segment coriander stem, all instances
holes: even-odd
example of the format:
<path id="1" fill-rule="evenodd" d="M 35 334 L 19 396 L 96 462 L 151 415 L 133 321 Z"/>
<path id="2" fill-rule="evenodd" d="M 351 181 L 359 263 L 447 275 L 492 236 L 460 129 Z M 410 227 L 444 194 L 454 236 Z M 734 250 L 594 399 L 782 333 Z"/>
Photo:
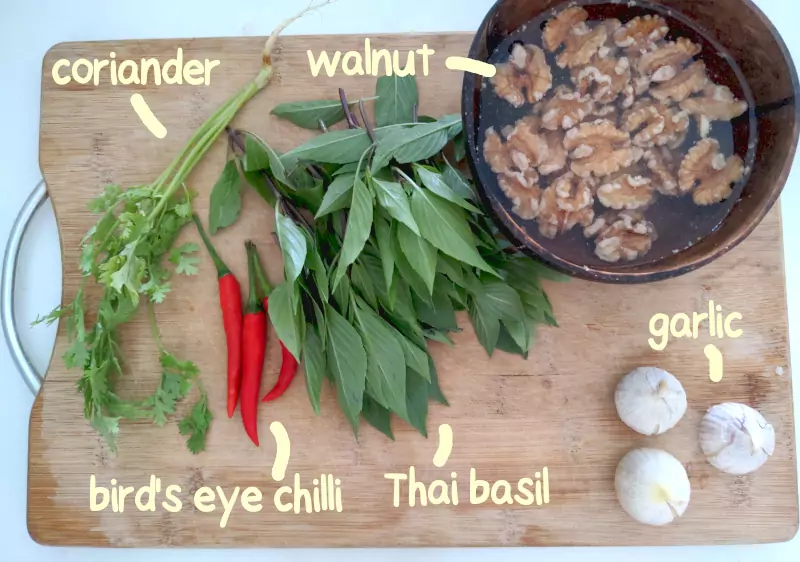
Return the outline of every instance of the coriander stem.
<path id="1" fill-rule="evenodd" d="M 148 299 L 148 316 L 155 341 L 156 340 L 160 353 L 164 353 L 165 349 L 163 344 L 157 324 L 156 318 L 154 310 L 154 306 L 152 301 Z"/>

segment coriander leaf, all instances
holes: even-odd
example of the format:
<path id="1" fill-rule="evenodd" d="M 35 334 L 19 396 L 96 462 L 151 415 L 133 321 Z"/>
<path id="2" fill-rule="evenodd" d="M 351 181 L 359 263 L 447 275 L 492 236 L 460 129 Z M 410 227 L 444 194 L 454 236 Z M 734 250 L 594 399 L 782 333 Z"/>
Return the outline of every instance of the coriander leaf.
<path id="1" fill-rule="evenodd" d="M 391 228 L 390 223 L 382 216 L 377 216 L 374 224 L 376 236 L 384 278 L 385 287 L 387 292 L 391 289 L 393 276 L 395 267 L 395 262 Z"/>
<path id="2" fill-rule="evenodd" d="M 425 437 L 427 437 L 427 425 L 428 405 L 429 397 L 428 382 L 420 377 L 414 372 L 408 369 L 406 373 L 406 415 L 402 416 L 409 424 L 420 432 Z"/>
<path id="3" fill-rule="evenodd" d="M 284 164 L 301 159 L 324 163 L 345 164 L 357 162 L 362 155 L 372 144 L 364 129 L 347 129 L 332 131 L 316 136 L 307 142 L 283 155 Z"/>
<path id="4" fill-rule="evenodd" d="M 355 173 L 344 173 L 346 174 L 337 175 L 328 187 L 325 193 L 316 215 L 317 219 L 334 212 L 348 207 L 352 198 L 351 193 L 355 180 Z"/>
<path id="5" fill-rule="evenodd" d="M 469 316 L 479 343 L 483 346 L 489 356 L 492 356 L 498 340 L 500 331 L 500 319 L 498 315 L 494 314 L 492 310 L 485 307 L 481 307 L 477 299 L 470 299 L 469 306 Z"/>
<path id="6" fill-rule="evenodd" d="M 414 164 L 414 169 L 423 185 L 437 195 L 473 213 L 482 214 L 481 211 L 468 202 L 461 196 L 455 193 L 451 187 L 446 182 L 441 174 L 427 167 L 416 164 Z"/>
<path id="7" fill-rule="evenodd" d="M 334 281 L 335 286 L 345 274 L 347 269 L 358 257 L 362 251 L 366 242 L 370 235 L 373 221 L 373 203 L 371 193 L 360 178 L 356 177 L 353 189 L 353 194 L 341 253 Z"/>
<path id="8" fill-rule="evenodd" d="M 406 259 L 410 265 L 420 276 L 428 290 L 428 294 L 432 294 L 436 275 L 437 251 L 434 247 L 418 234 L 416 234 L 403 223 L 398 223 L 398 239 L 400 247 Z"/>
<path id="9" fill-rule="evenodd" d="M 299 323 L 301 319 L 300 308 L 300 300 L 297 294 L 298 288 L 295 283 L 284 282 L 276 287 L 269 296 L 269 317 L 279 339 L 295 358 L 301 357 L 302 343 Z"/>
<path id="10" fill-rule="evenodd" d="M 209 228 L 212 235 L 220 229 L 232 225 L 238 218 L 241 211 L 241 184 L 237 165 L 235 160 L 229 160 L 225 166 L 220 177 L 212 189 L 210 197 L 209 218 Z"/>
<path id="11" fill-rule="evenodd" d="M 320 130 L 320 121 L 329 127 L 345 119 L 344 111 L 340 100 L 314 100 L 283 103 L 276 106 L 272 109 L 271 114 L 288 120 L 299 127 L 312 130 Z M 364 102 L 376 98 L 364 98 Z M 348 105 L 352 105 L 359 102 L 357 100 Z"/>
<path id="12" fill-rule="evenodd" d="M 433 399 L 444 405 L 449 405 L 449 404 L 440 387 L 438 375 L 435 363 L 431 357 L 427 355 L 430 375 L 430 383 L 428 387 L 429 394 L 429 398 Z"/>
<path id="13" fill-rule="evenodd" d="M 462 210 L 437 196 L 422 189 L 415 189 L 411 199 L 411 209 L 423 237 L 442 252 L 460 261 L 496 275 L 490 265 L 485 262 L 476 249 L 475 240 Z"/>
<path id="14" fill-rule="evenodd" d="M 402 416 L 406 411 L 406 365 L 403 350 L 400 344 L 394 336 L 391 327 L 365 303 L 355 307 L 357 321 L 367 354 L 367 362 L 366 383 L 376 401 L 383 406 Z"/>
<path id="15" fill-rule="evenodd" d="M 322 342 L 314 327 L 309 323 L 306 330 L 306 336 L 303 349 L 303 355 L 306 386 L 307 392 L 315 414 L 319 416 L 320 410 L 320 397 L 322 381 L 324 377 L 327 366 Z M 325 330 L 323 325 L 320 330 Z"/>
<path id="16" fill-rule="evenodd" d="M 276 229 L 283 258 L 286 281 L 291 284 L 300 276 L 307 258 L 308 250 L 306 237 L 303 231 L 293 220 L 283 215 L 280 211 L 280 207 L 276 207 L 275 212 Z"/>
<path id="17" fill-rule="evenodd" d="M 191 202 L 188 201 L 175 205 L 174 209 L 176 214 L 182 218 L 190 218 L 192 213 Z"/>
<path id="18" fill-rule="evenodd" d="M 416 78 L 410 75 L 402 77 L 395 74 L 388 76 L 382 76 L 377 79 L 376 90 L 377 99 L 375 103 L 375 118 L 378 127 L 413 122 L 413 109 L 419 102 Z"/>
<path id="19" fill-rule="evenodd" d="M 419 237 L 419 229 L 411 213 L 408 197 L 400 184 L 395 182 L 385 181 L 376 178 L 372 178 L 371 184 L 379 205 L 389 213 L 393 218 L 405 225 Z"/>
<path id="20" fill-rule="evenodd" d="M 116 454 L 116 441 L 119 431 L 119 417 L 107 417 L 98 412 L 90 418 L 90 423 L 93 429 L 99 433 L 107 443 L 111 451 Z"/>
<path id="21" fill-rule="evenodd" d="M 198 274 L 197 262 L 199 264 L 199 258 L 191 255 L 197 252 L 198 248 L 197 244 L 191 243 L 185 243 L 171 252 L 169 259 L 170 262 L 176 265 L 176 273 L 189 276 Z"/>
<path id="22" fill-rule="evenodd" d="M 261 170 L 268 170 L 270 167 L 270 159 L 268 153 L 261 144 L 251 135 L 245 135 L 245 153 L 243 157 L 243 167 L 245 172 L 253 172 Z"/>
<path id="23" fill-rule="evenodd" d="M 367 423 L 394 441 L 394 437 L 391 428 L 391 412 L 382 406 L 367 394 L 364 394 L 361 416 L 367 421 Z"/>
<path id="24" fill-rule="evenodd" d="M 461 128 L 461 118 L 457 115 L 443 116 L 438 122 L 418 124 L 410 127 L 395 127 L 381 132 L 379 145 L 374 158 L 371 170 L 375 172 L 382 168 L 393 158 L 400 163 L 417 162 L 432 157 L 441 151 L 447 143 Z"/>
<path id="25" fill-rule="evenodd" d="M 362 409 L 366 381 L 367 359 L 362 340 L 355 328 L 342 316 L 331 307 L 327 305 L 326 310 L 328 335 L 327 354 L 328 367 L 333 376 L 336 386 L 339 405 L 357 435 L 359 415 Z"/>
<path id="26" fill-rule="evenodd" d="M 207 397 L 204 392 L 195 404 L 189 414 L 182 419 L 179 423 L 179 431 L 181 435 L 188 435 L 187 446 L 192 454 L 197 454 L 205 450 L 206 442 L 206 437 L 210 424 L 213 419 L 213 415 L 208 408 L 207 401 Z"/>

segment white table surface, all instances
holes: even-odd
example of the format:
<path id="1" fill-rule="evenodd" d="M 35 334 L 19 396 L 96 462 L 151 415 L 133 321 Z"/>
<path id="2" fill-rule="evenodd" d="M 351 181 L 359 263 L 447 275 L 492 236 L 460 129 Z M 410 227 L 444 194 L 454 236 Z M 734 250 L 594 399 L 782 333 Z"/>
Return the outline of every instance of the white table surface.
<path id="1" fill-rule="evenodd" d="M 61 41 L 267 35 L 277 22 L 303 8 L 307 0 L 228 0 L 224 2 L 203 0 L 2 0 L 0 7 L 0 120 L 3 132 L 0 136 L 0 194 L 0 248 L 4 247 L 13 221 L 24 200 L 39 181 L 38 150 L 39 103 L 42 57 L 50 46 Z M 315 560 L 370 560 L 377 556 L 384 560 L 480 560 L 489 555 L 496 560 L 621 561 L 670 561 L 679 558 L 688 562 L 800 560 L 800 538 L 784 544 L 733 547 L 492 549 L 342 550 L 293 551 L 289 550 L 124 550 L 40 547 L 30 539 L 26 527 L 26 485 L 28 422 L 33 396 L 22 381 L 0 337 L 0 374 L 3 386 L 0 395 L 0 511 L 0 558 L 14 562 L 66 560 L 94 561 L 167 560 L 200 562 L 214 560 L 296 560 L 300 556 L 313 556 Z M 287 34 L 349 33 L 369 35 L 384 32 L 469 31 L 476 29 L 493 0 L 342 0 L 294 24 Z M 47 203 L 36 217 L 25 240 L 17 280 L 16 304 L 23 342 L 37 368 L 44 372 L 51 355 L 56 328 L 27 329 L 31 319 L 60 303 L 61 269 L 58 235 L 51 207 Z M 793 365 L 800 365 L 800 246 L 795 243 L 800 239 L 800 166 L 795 166 L 782 197 L 789 313 L 792 332 Z M 756 0 L 778 28 L 796 60 L 800 60 L 800 4 L 795 0 Z M 795 418 L 800 420 L 799 398 L 795 391 Z"/>

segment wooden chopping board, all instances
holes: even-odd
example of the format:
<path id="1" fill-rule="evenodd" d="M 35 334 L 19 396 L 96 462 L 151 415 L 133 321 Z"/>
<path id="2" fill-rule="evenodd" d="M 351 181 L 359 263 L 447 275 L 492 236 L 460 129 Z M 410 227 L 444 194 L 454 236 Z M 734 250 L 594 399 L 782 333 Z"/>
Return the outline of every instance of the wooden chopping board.
<path id="1" fill-rule="evenodd" d="M 34 540 L 45 544 L 111 546 L 378 546 L 657 545 L 781 542 L 794 536 L 799 521 L 784 271 L 779 209 L 775 208 L 745 243 L 713 265 L 678 279 L 645 286 L 612 286 L 578 281 L 546 285 L 561 328 L 541 330 L 529 361 L 501 353 L 487 359 L 465 318 L 453 349 L 434 343 L 434 352 L 449 407 L 431 403 L 428 440 L 398 421 L 394 424 L 396 443 L 365 426 L 356 443 L 330 389 L 324 391 L 321 417 L 314 417 L 300 376 L 283 400 L 260 408 L 261 448 L 255 448 L 244 435 L 238 411 L 232 420 L 225 416 L 225 350 L 212 263 L 204 254 L 199 276 L 179 279 L 157 315 L 168 350 L 199 363 L 215 417 L 206 454 L 189 455 L 174 423 L 162 428 L 143 423 L 124 423 L 116 458 L 86 423 L 75 384 L 79 373 L 66 371 L 60 358 L 66 347 L 63 325 L 59 331 L 54 358 L 31 414 L 27 525 Z M 108 183 L 131 185 L 152 182 L 198 125 L 258 70 L 262 39 L 239 38 L 58 44 L 44 57 L 40 161 L 58 220 L 63 252 L 65 302 L 73 297 L 80 281 L 77 245 L 94 220 L 85 205 Z M 310 77 L 306 51 L 363 50 L 363 36 L 287 37 L 276 59 L 279 73 L 274 82 L 241 112 L 234 124 L 258 133 L 280 150 L 289 150 L 311 135 L 268 114 L 277 102 L 336 97 L 336 87 L 344 87 L 351 99 L 374 93 L 374 77 Z M 685 463 L 692 485 L 692 501 L 683 519 L 663 528 L 645 527 L 628 518 L 616 502 L 613 485 L 615 466 L 626 450 L 643 446 L 663 447 Z M 758 473 L 743 477 L 726 476 L 705 462 L 695 439 L 699 422 L 707 407 L 723 401 L 742 401 L 760 410 L 777 430 L 776 453 Z M 210 86 L 166 85 L 159 86 L 54 85 L 50 72 L 57 59 L 104 58 L 113 50 L 118 59 L 173 58 L 179 45 L 186 59 L 219 59 Z M 655 364 L 679 376 L 689 395 L 689 409 L 677 427 L 662 436 L 647 438 L 633 432 L 617 419 L 612 396 L 618 379 L 635 366 Z M 429 76 L 418 76 L 422 113 L 433 115 L 459 112 L 461 74 L 444 69 L 445 56 L 466 54 L 471 34 L 373 36 L 373 47 L 406 50 L 428 45 L 434 49 Z M 663 353 L 649 348 L 649 320 L 655 313 L 707 312 L 709 300 L 742 314 L 740 339 L 672 339 Z M 270 264 L 272 281 L 280 280 L 280 255 L 272 237 L 272 210 L 248 192 L 241 221 L 214 240 L 240 280 L 246 277 L 243 240 L 253 238 Z M 343 512 L 279 513 L 272 504 L 274 492 L 297 472 L 308 489 L 312 478 L 326 472 L 341 480 Z M 470 468 L 487 481 L 530 479 L 546 465 L 549 472 L 550 503 L 539 506 L 472 504 L 468 501 Z M 144 314 L 123 335 L 130 376 L 121 383 L 125 394 L 145 394 L 156 384 L 159 368 Z M 90 475 L 101 485 L 145 486 L 153 474 L 163 482 L 156 512 L 139 512 L 129 501 L 124 512 L 89 511 Z M 391 483 L 384 473 L 405 473 L 414 465 L 417 480 L 427 483 L 457 474 L 459 505 L 408 506 L 407 495 L 393 508 Z M 209 514 L 192 507 L 193 492 L 206 485 L 226 492 L 254 485 L 263 492 L 263 511 L 249 514 L 236 504 L 224 529 L 220 527 L 221 506 Z M 191 186 L 201 194 L 195 208 L 205 217 L 209 193 L 225 161 L 226 142 L 219 140 L 191 178 Z M 293 443 L 285 482 L 273 482 L 270 473 L 276 449 L 268 428 L 275 419 L 284 424 Z M 146 130 L 128 102 L 134 91 L 142 94 L 169 132 L 161 141 Z M 452 453 L 443 469 L 433 466 L 439 424 L 450 423 L 455 437 Z M 702 348 L 713 340 L 726 358 L 723 381 L 712 384 Z M 160 508 L 168 484 L 180 485 L 183 508 L 175 514 Z M 273 337 L 269 345 L 264 387 L 277 377 L 280 353 Z M 181 238 L 199 241 L 195 231 L 188 227 Z"/>

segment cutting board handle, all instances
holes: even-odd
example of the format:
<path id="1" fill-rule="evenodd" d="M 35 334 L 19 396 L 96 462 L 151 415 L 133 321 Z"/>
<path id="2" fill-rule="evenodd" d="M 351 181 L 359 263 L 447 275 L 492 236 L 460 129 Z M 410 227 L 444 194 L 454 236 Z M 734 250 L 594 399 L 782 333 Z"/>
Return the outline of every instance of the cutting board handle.
<path id="1" fill-rule="evenodd" d="M 17 367 L 23 379 L 35 396 L 41 387 L 44 377 L 36 370 L 22 346 L 16 327 L 13 299 L 17 264 L 23 238 L 32 218 L 49 196 L 43 179 L 35 188 L 23 205 L 12 227 L 4 256 L 0 281 L 0 319 L 8 348 Z"/>

